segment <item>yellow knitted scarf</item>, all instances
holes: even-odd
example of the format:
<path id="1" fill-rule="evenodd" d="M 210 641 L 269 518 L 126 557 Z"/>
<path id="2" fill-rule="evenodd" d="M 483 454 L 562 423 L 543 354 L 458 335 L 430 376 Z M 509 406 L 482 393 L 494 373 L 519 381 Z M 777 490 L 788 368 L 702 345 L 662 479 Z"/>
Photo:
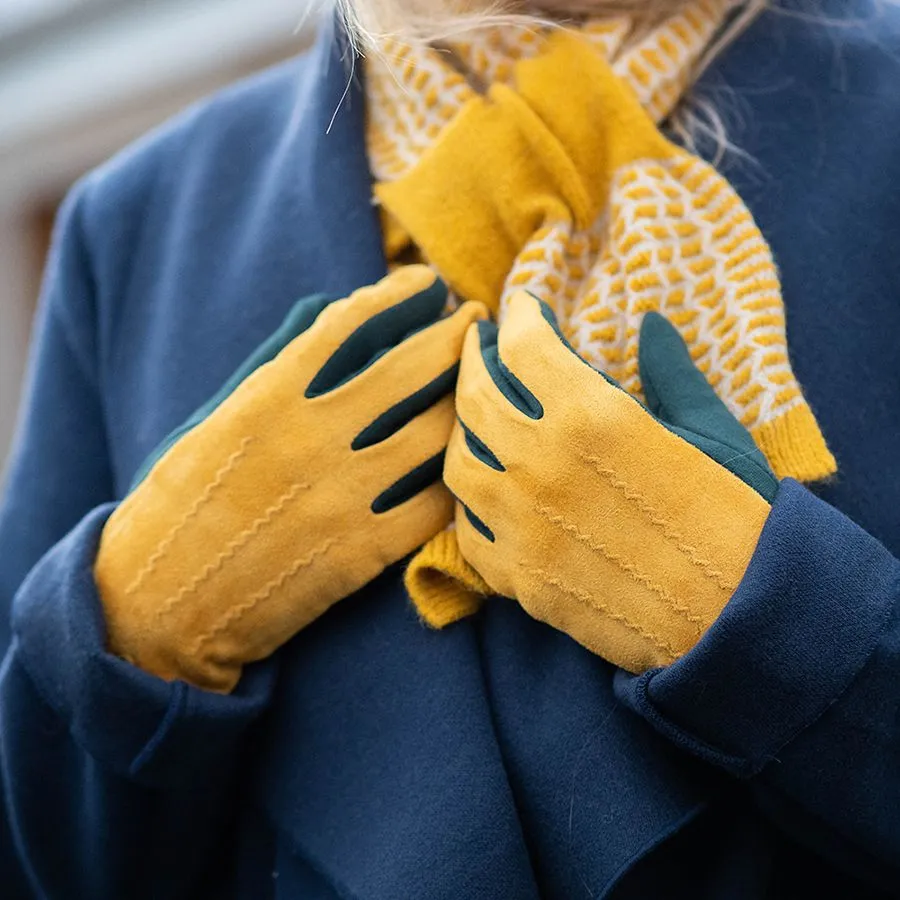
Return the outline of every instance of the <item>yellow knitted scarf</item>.
<path id="1" fill-rule="evenodd" d="M 573 29 L 492 28 L 443 47 L 414 46 L 390 39 L 367 63 L 367 142 L 389 261 L 400 261 L 412 252 L 432 264 L 459 297 L 483 301 L 502 319 L 509 295 L 523 287 L 551 304 L 569 341 L 583 357 L 618 380 L 628 392 L 640 395 L 636 345 L 640 319 L 647 310 L 660 310 L 679 328 L 696 363 L 737 418 L 750 430 L 778 476 L 811 481 L 830 475 L 837 468 L 789 364 L 781 287 L 771 251 L 741 198 L 711 165 L 669 141 L 658 129 L 691 84 L 705 52 L 735 6 L 734 0 L 698 0 L 637 41 L 627 18 L 589 22 Z M 463 563 L 446 533 L 420 555 L 413 570 L 431 566 L 453 575 Z M 414 596 L 421 613 L 428 601 Z"/>

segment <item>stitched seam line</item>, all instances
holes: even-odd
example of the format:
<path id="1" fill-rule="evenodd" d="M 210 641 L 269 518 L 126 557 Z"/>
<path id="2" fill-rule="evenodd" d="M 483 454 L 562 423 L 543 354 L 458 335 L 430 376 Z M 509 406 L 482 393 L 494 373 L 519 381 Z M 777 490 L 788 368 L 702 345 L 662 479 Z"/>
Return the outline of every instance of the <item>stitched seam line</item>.
<path id="1" fill-rule="evenodd" d="M 301 557 L 260 589 L 243 603 L 231 608 L 212 628 L 198 636 L 189 651 L 192 656 L 197 655 L 201 649 L 259 605 L 267 600 L 288 581 L 326 552 L 337 541 L 329 539 L 314 549 L 305 557 Z"/>
<path id="2" fill-rule="evenodd" d="M 703 618 L 697 615 L 681 602 L 676 600 L 663 586 L 655 582 L 634 564 L 628 561 L 588 534 L 580 530 L 575 524 L 567 522 L 563 516 L 553 514 L 548 507 L 538 507 L 537 511 L 545 520 L 569 534 L 577 540 L 605 557 L 633 580 L 657 595 L 664 603 L 672 607 L 684 618 L 696 626 L 697 635 L 702 635 L 707 623 Z"/>
<path id="3" fill-rule="evenodd" d="M 565 594 L 572 597 L 595 612 L 600 613 L 619 623 L 650 642 L 669 656 L 669 662 L 673 662 L 679 655 L 678 651 L 663 638 L 649 631 L 623 614 L 614 611 L 604 603 L 594 598 L 586 592 L 567 585 L 558 578 L 539 568 L 528 568 L 520 563 L 528 574 L 541 578 L 545 584 L 550 584 Z"/>
<path id="4" fill-rule="evenodd" d="M 702 556 L 696 548 L 686 542 L 684 538 L 660 512 L 651 505 L 641 493 L 629 487 L 626 482 L 618 478 L 615 472 L 601 465 L 601 460 L 595 457 L 583 457 L 584 460 L 592 464 L 596 471 L 644 514 L 652 525 L 660 530 L 666 539 L 677 549 L 688 558 L 690 562 L 701 570 L 705 576 L 730 594 L 736 590 L 737 584 L 726 580 L 723 572 L 715 568 L 711 560 Z"/>
<path id="5" fill-rule="evenodd" d="M 190 521 L 197 517 L 202 509 L 209 501 L 213 495 L 223 484 L 227 477 L 238 465 L 245 456 L 249 445 L 253 442 L 253 437 L 245 437 L 238 448 L 218 471 L 184 515 L 158 544 L 145 564 L 125 590 L 125 596 L 129 596 L 138 591 L 155 569 L 177 537 Z"/>
<path id="6" fill-rule="evenodd" d="M 176 594 L 161 605 L 156 614 L 156 621 L 159 622 L 188 596 L 192 595 L 244 547 L 266 526 L 272 523 L 301 492 L 309 489 L 309 484 L 298 482 L 293 485 L 244 530 L 231 540 L 212 562 L 207 564 L 201 572 L 191 578 Z"/>

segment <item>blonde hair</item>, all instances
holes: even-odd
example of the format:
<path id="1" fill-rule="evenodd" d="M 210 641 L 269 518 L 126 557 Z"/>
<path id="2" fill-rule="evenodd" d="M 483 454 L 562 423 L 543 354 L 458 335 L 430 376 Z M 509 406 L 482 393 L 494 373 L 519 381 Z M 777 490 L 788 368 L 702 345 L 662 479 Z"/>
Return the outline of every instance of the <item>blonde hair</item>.
<path id="1" fill-rule="evenodd" d="M 335 0 L 348 35 L 358 50 L 376 52 L 383 38 L 391 37 L 413 42 L 436 43 L 478 29 L 505 24 L 526 28 L 549 26 L 561 27 L 589 16 L 593 18 L 615 18 L 628 16 L 632 23 L 632 39 L 636 40 L 660 23 L 689 5 L 692 0 L 540 0 L 536 6 L 512 0 Z M 737 18 L 745 25 L 767 5 L 767 0 L 750 0 L 744 3 L 745 11 Z"/>
<path id="2" fill-rule="evenodd" d="M 358 54 L 379 53 L 379 44 L 388 36 L 411 42 L 439 43 L 475 30 L 504 24 L 527 29 L 546 27 L 563 27 L 587 18 L 629 16 L 631 23 L 629 42 L 639 40 L 661 22 L 685 8 L 693 0 L 537 0 L 529 7 L 528 0 L 324 0 L 329 4 L 335 4 L 352 46 L 350 58 Z M 699 151 L 698 144 L 703 143 L 711 150 L 713 165 L 718 165 L 727 152 L 746 157 L 729 139 L 720 99 L 713 100 L 688 90 L 668 119 L 668 125 L 690 151 Z M 827 16 L 821 9 L 822 0 L 808 0 L 808 11 L 779 9 L 778 0 L 735 0 L 736 13 L 699 60 L 692 75 L 693 84 L 711 62 L 742 34 L 764 9 L 774 9 L 784 15 L 806 19 L 811 23 L 838 25 L 859 25 L 861 19 Z M 900 0 L 874 0 L 868 21 L 876 20 L 888 7 L 900 6 Z"/>
<path id="3" fill-rule="evenodd" d="M 386 37 L 400 38 L 405 41 L 437 44 L 474 30 L 501 25 L 530 29 L 545 27 L 563 27 L 589 16 L 615 18 L 627 16 L 631 19 L 630 35 L 625 44 L 640 40 L 647 32 L 688 5 L 693 0 L 540 0 L 540 6 L 526 7 L 514 0 L 334 0 L 352 45 L 352 54 L 380 53 L 379 46 Z M 728 150 L 738 150 L 728 141 L 727 128 L 717 103 L 688 92 L 669 118 L 669 125 L 688 149 L 697 150 L 698 141 L 710 143 L 716 165 Z M 737 38 L 768 4 L 768 0 L 735 0 L 736 14 L 699 60 L 691 77 L 695 81 L 712 60 Z"/>

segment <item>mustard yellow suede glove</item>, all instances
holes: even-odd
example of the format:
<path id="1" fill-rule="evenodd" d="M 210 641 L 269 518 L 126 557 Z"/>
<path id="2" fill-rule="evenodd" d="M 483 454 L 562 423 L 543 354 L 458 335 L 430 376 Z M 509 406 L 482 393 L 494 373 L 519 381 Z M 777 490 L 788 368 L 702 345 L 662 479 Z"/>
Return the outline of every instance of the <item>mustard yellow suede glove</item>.
<path id="1" fill-rule="evenodd" d="M 529 294 L 514 295 L 500 331 L 489 322 L 471 328 L 466 338 L 456 399 L 459 419 L 446 454 L 445 481 L 459 501 L 456 518 L 457 540 L 463 556 L 493 592 L 516 599 L 530 615 L 564 632 L 595 653 L 632 673 L 670 663 L 691 649 L 722 610 L 744 574 L 770 508 L 768 500 L 776 484 L 767 467 L 746 469 L 746 482 L 723 464 L 742 454 L 738 425 L 735 444 L 702 432 L 714 406 L 704 398 L 694 410 L 675 386 L 654 385 L 653 403 L 677 399 L 686 421 L 668 425 L 575 354 L 557 331 L 551 310 Z"/>
<path id="2" fill-rule="evenodd" d="M 402 268 L 378 284 L 325 307 L 309 328 L 242 382 L 218 407 L 174 443 L 115 511 L 103 531 L 94 573 L 105 612 L 110 650 L 163 679 L 179 679 L 223 693 L 234 688 L 244 664 L 266 657 L 340 599 L 352 593 L 442 529 L 452 515 L 452 500 L 438 480 L 454 416 L 452 391 L 467 325 L 486 314 L 479 304 L 465 304 L 445 319 L 446 288 L 426 266 Z"/>

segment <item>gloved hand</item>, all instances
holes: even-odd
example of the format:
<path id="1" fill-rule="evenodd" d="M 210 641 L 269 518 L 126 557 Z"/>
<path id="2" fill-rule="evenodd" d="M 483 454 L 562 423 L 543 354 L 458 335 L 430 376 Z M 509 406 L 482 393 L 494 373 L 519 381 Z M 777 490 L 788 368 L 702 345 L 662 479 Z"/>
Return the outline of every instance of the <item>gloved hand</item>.
<path id="1" fill-rule="evenodd" d="M 308 329 L 323 310 L 339 298 L 321 293 L 304 297 L 296 302 L 278 329 L 253 351 L 217 392 L 160 442 L 146 458 L 133 477 L 129 492 L 134 491 L 164 454 L 188 432 L 204 421 L 251 375 L 263 365 L 271 361 L 295 338 Z"/>
<path id="2" fill-rule="evenodd" d="M 119 506 L 103 531 L 94 573 L 106 615 L 109 649 L 151 673 L 223 692 L 234 688 L 244 664 L 264 658 L 340 599 L 351 594 L 444 527 L 452 514 L 452 500 L 439 480 L 445 447 L 454 420 L 453 391 L 463 337 L 469 324 L 486 314 L 479 304 L 467 304 L 442 320 L 447 290 L 425 266 L 402 268 L 387 278 L 310 316 L 309 305 L 298 306 L 272 341 L 243 366 L 239 376 L 290 340 L 280 353 L 235 386 L 233 378 L 222 392 L 228 396 L 212 410 L 202 408 Z"/>
<path id="3" fill-rule="evenodd" d="M 484 321 L 471 328 L 465 342 L 456 399 L 458 419 L 446 456 L 445 481 L 457 498 L 457 540 L 463 556 L 493 592 L 515 598 L 530 615 L 564 632 L 595 653 L 633 673 L 669 663 L 691 649 L 722 610 L 745 572 L 778 484 L 748 433 L 732 416 L 694 366 L 677 332 L 659 314 L 646 315 L 640 337 L 640 372 L 650 411 L 576 355 L 559 332 L 549 307 L 524 292 L 514 296 L 502 327 Z"/>

